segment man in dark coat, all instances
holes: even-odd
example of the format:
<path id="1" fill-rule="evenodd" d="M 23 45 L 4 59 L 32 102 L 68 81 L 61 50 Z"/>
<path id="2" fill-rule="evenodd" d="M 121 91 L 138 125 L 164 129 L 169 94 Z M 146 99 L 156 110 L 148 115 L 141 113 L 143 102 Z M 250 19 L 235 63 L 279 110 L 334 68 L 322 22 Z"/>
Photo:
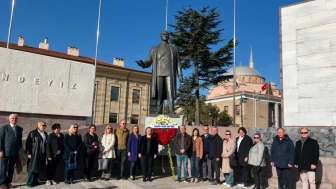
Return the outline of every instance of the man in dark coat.
<path id="1" fill-rule="evenodd" d="M 180 128 L 180 133 L 176 135 L 175 140 L 176 151 L 177 169 L 177 181 L 180 182 L 181 180 L 181 166 L 183 163 L 184 173 L 184 182 L 187 183 L 188 183 L 187 176 L 188 178 L 188 169 L 187 165 L 188 161 L 188 157 L 190 157 L 190 155 L 192 148 L 192 140 L 191 136 L 186 133 L 186 130 L 185 125 L 181 125 Z"/>
<path id="2" fill-rule="evenodd" d="M 309 137 L 309 132 L 307 128 L 301 128 L 300 131 L 301 136 L 301 140 L 297 141 L 295 147 L 295 155 L 294 160 L 295 168 L 298 168 L 300 173 L 300 178 L 302 183 L 303 189 L 308 189 L 310 185 L 310 189 L 316 189 L 315 178 L 315 173 L 319 158 L 319 146 L 317 141 Z M 309 181 L 309 186 L 308 184 Z"/>
<path id="3" fill-rule="evenodd" d="M 160 115 L 163 111 L 163 101 L 168 100 L 169 109 L 170 113 L 174 113 L 174 100 L 177 96 L 176 87 L 176 74 L 182 83 L 182 70 L 180 61 L 179 56 L 179 52 L 178 48 L 169 44 L 169 34 L 167 31 L 163 31 L 160 36 L 162 41 L 159 45 L 152 48 L 148 57 L 145 61 L 136 61 L 138 65 L 144 68 L 149 68 L 152 64 L 152 83 L 151 98 L 157 100 L 158 112 Z"/>
<path id="4" fill-rule="evenodd" d="M 29 160 L 28 161 L 28 168 L 27 166 L 28 177 L 26 185 L 29 187 L 34 187 L 38 185 L 39 185 L 38 176 L 39 178 L 39 173 L 43 171 L 45 167 L 46 163 L 46 158 L 47 144 L 48 134 L 45 132 L 46 122 L 42 121 L 38 122 L 38 128 L 34 130 L 29 133 L 26 142 L 26 149 Z"/>
<path id="5" fill-rule="evenodd" d="M 17 125 L 18 119 L 18 115 L 12 113 L 9 117 L 9 124 L 5 125 L 0 128 L 0 166 L 0 188 L 3 189 L 14 188 L 11 184 L 14 172 L 14 167 L 19 155 L 19 151 L 22 146 L 22 131 L 23 131 L 22 127 L 21 127 Z"/>
<path id="6" fill-rule="evenodd" d="M 202 167 L 202 171 L 200 171 L 201 174 L 203 178 L 202 180 L 205 181 L 208 179 L 210 183 L 211 182 L 213 181 L 213 172 L 211 163 L 211 159 L 209 159 L 210 148 L 212 137 L 213 136 L 209 134 L 209 128 L 208 126 L 204 126 L 203 129 L 204 133 L 201 135 L 203 142 L 203 154 L 201 162 Z"/>
<path id="7" fill-rule="evenodd" d="M 209 159 L 211 159 L 212 165 L 213 168 L 216 175 L 216 177 L 213 183 L 213 185 L 219 185 L 220 183 L 220 167 L 221 157 L 223 146 L 223 142 L 222 138 L 218 135 L 218 128 L 214 127 L 216 128 L 212 128 L 212 132 L 213 138 L 212 138 L 210 146 Z"/>
<path id="8" fill-rule="evenodd" d="M 239 167 L 242 171 L 242 179 L 243 183 L 241 184 L 237 184 L 240 186 L 248 187 L 249 176 L 248 161 L 248 157 L 250 149 L 253 145 L 253 142 L 251 138 L 247 135 L 247 131 L 244 127 L 240 127 L 238 130 L 239 137 L 236 138 L 236 155 L 238 159 L 238 163 Z"/>
<path id="9" fill-rule="evenodd" d="M 282 127 L 277 130 L 278 135 L 274 138 L 271 148 L 271 166 L 275 166 L 277 171 L 279 189 L 290 189 L 291 187 L 291 179 L 290 168 L 293 167 L 294 161 L 294 146 L 293 142 L 285 132 L 285 131 Z"/>

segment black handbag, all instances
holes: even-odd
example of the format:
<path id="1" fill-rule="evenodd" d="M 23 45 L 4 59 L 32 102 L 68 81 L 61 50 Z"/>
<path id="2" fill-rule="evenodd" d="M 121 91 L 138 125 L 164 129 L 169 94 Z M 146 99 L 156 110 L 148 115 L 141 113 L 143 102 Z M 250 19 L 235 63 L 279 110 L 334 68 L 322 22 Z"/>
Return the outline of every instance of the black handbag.
<path id="1" fill-rule="evenodd" d="M 98 160 L 98 171 L 107 171 L 109 167 L 110 163 L 109 159 L 103 158 L 99 159 Z"/>
<path id="2" fill-rule="evenodd" d="M 229 164 L 231 168 L 235 168 L 238 167 L 238 163 L 237 156 L 235 154 L 231 154 L 233 155 L 229 156 Z"/>

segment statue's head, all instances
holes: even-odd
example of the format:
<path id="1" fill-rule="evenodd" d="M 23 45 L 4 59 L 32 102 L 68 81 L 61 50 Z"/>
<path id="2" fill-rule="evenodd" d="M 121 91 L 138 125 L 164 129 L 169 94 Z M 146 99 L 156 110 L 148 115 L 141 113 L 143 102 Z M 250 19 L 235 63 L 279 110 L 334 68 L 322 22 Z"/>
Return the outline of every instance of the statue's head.
<path id="1" fill-rule="evenodd" d="M 169 38 L 169 32 L 165 30 L 162 32 L 161 32 L 160 36 L 162 41 L 168 42 Z"/>

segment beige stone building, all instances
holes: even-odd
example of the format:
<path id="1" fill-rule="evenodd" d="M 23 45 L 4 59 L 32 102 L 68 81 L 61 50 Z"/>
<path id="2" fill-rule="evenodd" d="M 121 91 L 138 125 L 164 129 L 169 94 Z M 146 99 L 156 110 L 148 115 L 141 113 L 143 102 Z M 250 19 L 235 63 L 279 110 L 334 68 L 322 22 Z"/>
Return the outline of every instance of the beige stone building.
<path id="1" fill-rule="evenodd" d="M 126 119 L 128 123 L 135 124 L 145 124 L 145 117 L 149 115 L 156 107 L 156 101 L 150 100 L 151 80 L 151 73 L 130 69 L 124 68 L 124 60 L 119 58 L 114 58 L 114 64 L 119 66 L 98 66 L 96 80 L 96 93 L 94 115 L 94 121 L 96 124 L 117 123 L 122 119 Z"/>
<path id="2" fill-rule="evenodd" d="M 211 103 L 217 106 L 222 111 L 227 111 L 229 115 L 233 116 L 235 114 L 236 121 L 236 126 L 253 127 L 279 127 L 281 120 L 281 96 L 276 84 L 273 82 L 265 82 L 265 78 L 256 70 L 254 68 L 254 62 L 251 48 L 250 62 L 248 66 L 236 66 L 236 83 L 232 80 L 223 82 L 214 87 L 209 90 L 206 103 Z M 233 88 L 235 85 L 235 107 L 233 107 Z M 233 69 L 228 69 L 226 75 L 233 75 Z M 268 90 L 261 90 L 266 83 L 268 87 Z"/>

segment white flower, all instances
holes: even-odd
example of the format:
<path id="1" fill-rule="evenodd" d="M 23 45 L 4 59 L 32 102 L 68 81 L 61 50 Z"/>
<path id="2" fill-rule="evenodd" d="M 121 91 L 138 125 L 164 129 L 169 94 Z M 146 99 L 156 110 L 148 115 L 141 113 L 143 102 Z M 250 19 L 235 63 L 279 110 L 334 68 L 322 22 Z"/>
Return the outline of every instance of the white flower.
<path id="1" fill-rule="evenodd" d="M 169 117 L 164 115 L 160 115 L 158 116 L 152 121 L 152 125 L 161 125 L 170 126 L 174 126 L 178 125 Z"/>

